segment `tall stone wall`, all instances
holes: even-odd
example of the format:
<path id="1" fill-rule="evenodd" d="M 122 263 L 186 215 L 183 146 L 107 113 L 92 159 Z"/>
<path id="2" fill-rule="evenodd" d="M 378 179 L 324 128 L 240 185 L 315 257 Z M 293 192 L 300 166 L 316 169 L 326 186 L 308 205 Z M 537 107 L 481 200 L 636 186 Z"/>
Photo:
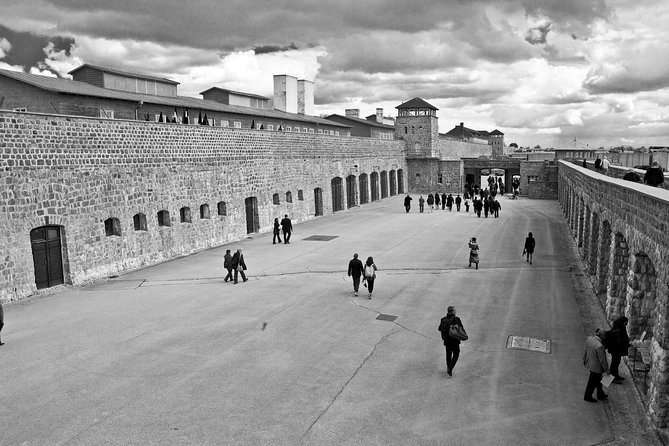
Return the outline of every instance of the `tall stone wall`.
<path id="1" fill-rule="evenodd" d="M 521 187 L 522 194 L 527 196 L 531 199 L 546 199 L 555 200 L 558 196 L 558 167 L 554 162 L 529 161 L 520 163 Z"/>
<path id="2" fill-rule="evenodd" d="M 462 158 L 476 158 L 482 156 L 492 158 L 493 154 L 493 145 L 481 144 L 455 140 L 447 138 L 438 138 L 435 143 L 434 156 L 443 160 L 459 160 Z"/>
<path id="3" fill-rule="evenodd" d="M 333 212 L 333 179 L 376 173 L 387 179 L 394 172 L 398 181 L 407 181 L 398 174 L 407 172 L 403 142 L 397 141 L 191 126 L 20 113 L 0 112 L 0 237 L 0 300 L 15 300 L 32 294 L 36 288 L 30 233 L 32 229 L 48 225 L 61 226 L 65 283 L 79 284 L 242 238 L 247 236 L 246 199 L 254 196 L 257 202 L 257 228 L 259 232 L 269 231 L 274 218 L 288 213 L 295 223 L 313 218 L 316 213 L 316 188 L 322 192 L 322 215 Z M 107 235 L 105 220 L 117 218 L 120 235 Z M 163 210 L 169 211 L 170 226 L 158 226 L 157 213 Z M 146 230 L 136 230 L 133 217 L 139 214 L 146 216 Z M 191 215 L 190 222 L 181 222 L 181 208 L 189 208 Z M 346 193 L 335 194 L 347 200 Z"/>
<path id="4" fill-rule="evenodd" d="M 645 331 L 650 339 L 652 363 L 649 374 L 649 412 L 657 427 L 666 428 L 669 421 L 669 238 L 668 233 L 669 191 L 602 175 L 572 163 L 560 161 L 558 166 L 559 184 L 558 195 L 572 233 L 605 308 L 610 321 L 624 314 L 629 320 L 628 330 L 633 340 Z"/>

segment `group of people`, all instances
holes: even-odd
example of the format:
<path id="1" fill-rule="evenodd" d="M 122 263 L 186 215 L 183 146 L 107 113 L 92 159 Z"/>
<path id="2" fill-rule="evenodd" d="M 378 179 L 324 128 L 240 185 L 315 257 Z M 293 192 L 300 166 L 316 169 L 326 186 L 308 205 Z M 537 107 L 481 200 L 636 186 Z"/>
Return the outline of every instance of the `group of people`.
<path id="1" fill-rule="evenodd" d="M 583 364 L 590 372 L 584 396 L 584 401 L 593 402 L 607 399 L 608 395 L 604 391 L 602 381 L 603 377 L 610 374 L 613 378 L 612 383 L 622 384 L 624 379 L 619 372 L 619 366 L 623 356 L 627 356 L 629 348 L 632 344 L 627 333 L 628 318 L 622 315 L 614 321 L 610 330 L 606 331 L 598 328 L 593 336 L 589 336 L 586 341 L 583 358 Z M 609 366 L 606 350 L 611 354 L 611 362 Z"/>
<path id="2" fill-rule="evenodd" d="M 460 212 L 463 203 L 468 214 L 471 206 L 475 214 L 480 218 L 483 211 L 485 218 L 490 214 L 497 218 L 501 209 L 501 204 L 495 198 L 496 191 L 491 192 L 486 188 L 480 192 L 480 197 L 477 195 L 470 196 L 469 192 L 465 192 L 463 198 L 458 193 L 455 198 L 450 194 L 443 193 L 440 200 L 439 194 L 429 194 L 426 201 L 421 195 L 418 200 L 420 213 L 424 212 L 426 202 L 431 212 L 435 209 L 439 209 L 440 203 L 442 211 L 447 208 L 451 212 L 454 204 L 457 212 Z M 406 213 L 410 212 L 412 198 L 408 193 L 404 199 L 404 205 Z"/>
<path id="3" fill-rule="evenodd" d="M 654 187 L 661 186 L 664 182 L 664 171 L 660 166 L 658 161 L 654 159 L 642 178 L 634 169 L 629 169 L 623 177 L 623 179 L 628 181 L 646 184 Z M 603 170 L 605 174 L 609 170 L 610 163 L 607 157 L 604 155 L 603 160 L 598 157 L 594 163 L 595 170 Z M 587 168 L 587 162 L 585 158 L 583 161 L 583 167 Z"/>
<path id="4" fill-rule="evenodd" d="M 349 261 L 348 270 L 348 276 L 352 278 L 353 281 L 354 295 L 358 297 L 359 287 L 362 279 L 363 286 L 367 288 L 368 292 L 368 299 L 372 299 L 376 275 L 377 268 L 372 257 L 368 257 L 364 264 L 358 257 L 358 253 L 354 253 L 353 258 Z"/>
<path id="5" fill-rule="evenodd" d="M 224 258 L 224 267 L 227 271 L 227 274 L 223 282 L 229 282 L 236 284 L 238 283 L 238 277 L 240 274 L 245 283 L 248 279 L 244 272 L 247 268 L 244 259 L 243 251 L 240 247 L 233 255 L 230 254 L 231 250 L 227 248 Z"/>
<path id="6" fill-rule="evenodd" d="M 283 244 L 289 244 L 293 228 L 291 220 L 286 213 L 284 217 L 280 222 L 278 218 L 274 218 L 273 237 L 273 244 L 276 244 L 277 238 L 280 245 L 282 242 L 280 232 L 283 232 Z"/>

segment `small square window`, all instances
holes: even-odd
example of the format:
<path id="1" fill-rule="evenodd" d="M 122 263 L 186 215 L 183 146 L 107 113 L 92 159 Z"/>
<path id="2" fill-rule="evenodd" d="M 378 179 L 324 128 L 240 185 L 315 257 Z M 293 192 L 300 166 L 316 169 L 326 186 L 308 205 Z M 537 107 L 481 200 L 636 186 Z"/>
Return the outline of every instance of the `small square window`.
<path id="1" fill-rule="evenodd" d="M 295 132 L 299 133 L 300 132 L 300 128 L 299 127 L 295 127 L 294 129 L 294 133 Z"/>
<path id="2" fill-rule="evenodd" d="M 339 131 L 335 131 L 335 136 L 339 136 Z"/>
<path id="3" fill-rule="evenodd" d="M 147 231 L 147 224 L 146 215 L 142 213 L 138 213 L 133 216 L 133 220 L 134 228 L 135 231 Z"/>
<path id="4" fill-rule="evenodd" d="M 323 129 L 319 129 L 318 132 L 318 134 L 323 134 Z"/>
<path id="5" fill-rule="evenodd" d="M 23 107 L 18 107 L 20 108 L 13 108 L 13 110 L 11 111 L 18 112 L 27 112 L 27 108 Z"/>
<path id="6" fill-rule="evenodd" d="M 273 195 L 273 203 L 274 205 L 278 205 L 280 204 L 280 200 L 279 195 L 280 194 L 276 193 L 274 194 Z"/>
<path id="7" fill-rule="evenodd" d="M 306 133 L 308 133 L 308 128 L 303 128 L 303 132 Z"/>
<path id="8" fill-rule="evenodd" d="M 217 205 L 218 214 L 219 216 L 223 216 L 227 215 L 227 207 L 226 202 L 222 201 L 219 201 Z"/>
<path id="9" fill-rule="evenodd" d="M 303 201 L 304 199 L 303 190 L 298 190 L 298 201 Z"/>
<path id="10" fill-rule="evenodd" d="M 157 216 L 158 222 L 158 226 L 171 226 L 170 217 L 169 211 L 165 210 L 162 210 L 158 212 Z"/>
<path id="11" fill-rule="evenodd" d="M 239 121 L 234 121 L 234 128 L 242 128 L 242 123 Z"/>
<path id="12" fill-rule="evenodd" d="M 210 213 L 208 204 L 204 204 L 200 206 L 200 218 L 203 219 L 209 219 L 210 217 Z"/>
<path id="13" fill-rule="evenodd" d="M 274 130 L 274 126 L 270 124 L 267 125 L 267 130 Z"/>
<path id="14" fill-rule="evenodd" d="M 221 127 L 229 127 L 229 121 L 227 120 L 221 120 Z"/>
<path id="15" fill-rule="evenodd" d="M 180 221 L 183 223 L 191 223 L 192 221 L 191 215 L 191 211 L 189 207 L 182 207 L 180 210 Z"/>
<path id="16" fill-rule="evenodd" d="M 286 132 L 291 132 L 292 130 L 291 126 L 286 126 L 285 129 Z"/>

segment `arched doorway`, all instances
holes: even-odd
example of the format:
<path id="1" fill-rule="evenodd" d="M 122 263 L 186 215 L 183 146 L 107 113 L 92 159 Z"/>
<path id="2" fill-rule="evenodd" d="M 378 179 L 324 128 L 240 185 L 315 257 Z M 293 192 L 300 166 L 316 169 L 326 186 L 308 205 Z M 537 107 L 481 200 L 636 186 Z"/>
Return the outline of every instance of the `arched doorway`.
<path id="1" fill-rule="evenodd" d="M 359 188 L 360 204 L 368 203 L 369 199 L 369 193 L 368 176 L 365 172 L 359 176 Z"/>
<path id="2" fill-rule="evenodd" d="M 356 206 L 356 179 L 354 175 L 349 175 L 346 179 L 346 185 L 347 207 L 349 209 Z"/>
<path id="3" fill-rule="evenodd" d="M 405 192 L 404 188 L 403 173 L 403 169 L 398 169 L 397 172 L 397 180 L 398 194 L 404 194 Z"/>
<path id="4" fill-rule="evenodd" d="M 397 194 L 396 178 L 396 174 L 395 170 L 391 170 L 389 173 L 390 191 L 390 196 L 393 196 Z"/>
<path id="5" fill-rule="evenodd" d="M 371 192 L 371 201 L 375 201 L 379 200 L 379 176 L 377 172 L 372 172 L 370 176 L 371 182 L 370 186 Z"/>
<path id="6" fill-rule="evenodd" d="M 388 176 L 386 171 L 382 171 L 381 174 L 381 198 L 387 198 L 388 196 Z"/>
<path id="7" fill-rule="evenodd" d="M 245 208 L 247 228 L 247 234 L 258 232 L 260 228 L 260 225 L 258 212 L 257 197 L 247 197 L 245 200 Z"/>
<path id="8" fill-rule="evenodd" d="M 322 189 L 320 188 L 316 188 L 315 187 L 314 192 L 315 215 L 316 216 L 322 216 L 323 214 L 323 202 Z"/>
<path id="9" fill-rule="evenodd" d="M 35 281 L 37 289 L 42 289 L 65 283 L 64 282 L 62 251 L 61 226 L 43 226 L 31 230 L 30 235 L 34 265 Z"/>
<path id="10" fill-rule="evenodd" d="M 336 177 L 331 180 L 332 198 L 332 206 L 333 212 L 340 211 L 344 209 L 343 200 L 343 182 L 341 177 Z"/>

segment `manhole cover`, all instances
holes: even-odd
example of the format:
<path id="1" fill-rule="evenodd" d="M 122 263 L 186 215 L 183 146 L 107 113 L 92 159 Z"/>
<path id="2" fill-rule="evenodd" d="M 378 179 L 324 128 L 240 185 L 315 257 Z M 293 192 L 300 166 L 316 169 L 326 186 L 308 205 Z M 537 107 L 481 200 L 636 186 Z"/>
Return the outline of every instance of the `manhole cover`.
<path id="1" fill-rule="evenodd" d="M 390 315 L 386 314 L 380 314 L 375 318 L 378 320 L 391 321 L 391 322 L 396 320 L 397 318 L 397 316 Z"/>
<path id="2" fill-rule="evenodd" d="M 313 235 L 309 237 L 308 237 L 302 240 L 309 241 L 329 241 L 333 239 L 338 237 L 339 236 L 319 235 Z"/>
<path id="3" fill-rule="evenodd" d="M 543 353 L 550 354 L 551 350 L 551 340 L 545 340 L 528 337 L 512 336 L 508 336 L 506 348 L 533 351 Z"/>

